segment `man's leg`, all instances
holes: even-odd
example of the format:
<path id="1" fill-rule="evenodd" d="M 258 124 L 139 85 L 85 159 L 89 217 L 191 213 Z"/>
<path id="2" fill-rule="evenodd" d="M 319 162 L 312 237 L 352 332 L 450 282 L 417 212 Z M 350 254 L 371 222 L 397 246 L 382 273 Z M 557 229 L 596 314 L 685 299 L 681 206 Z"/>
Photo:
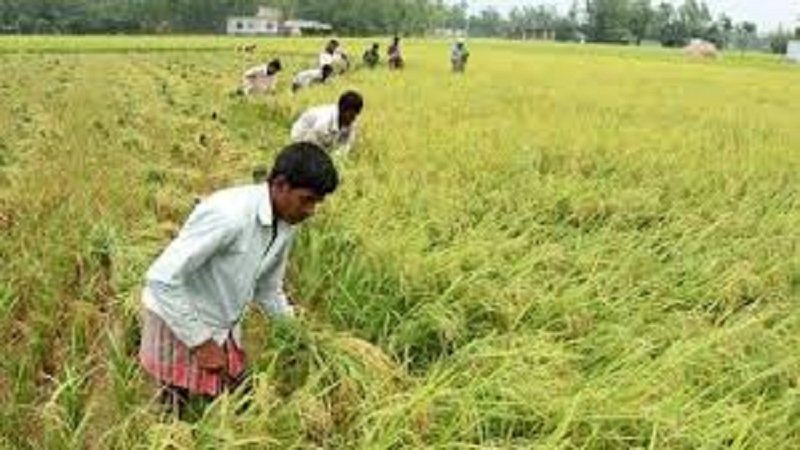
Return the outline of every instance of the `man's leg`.
<path id="1" fill-rule="evenodd" d="M 159 399 L 167 414 L 180 418 L 183 414 L 189 399 L 189 394 L 187 389 L 170 385 L 162 384 L 160 388 Z"/>
<path id="2" fill-rule="evenodd" d="M 209 404 L 213 402 L 214 397 L 202 394 L 191 394 L 188 389 L 172 385 L 163 384 L 160 389 L 160 401 L 166 414 L 183 421 L 194 422 L 200 419 L 203 415 Z"/>

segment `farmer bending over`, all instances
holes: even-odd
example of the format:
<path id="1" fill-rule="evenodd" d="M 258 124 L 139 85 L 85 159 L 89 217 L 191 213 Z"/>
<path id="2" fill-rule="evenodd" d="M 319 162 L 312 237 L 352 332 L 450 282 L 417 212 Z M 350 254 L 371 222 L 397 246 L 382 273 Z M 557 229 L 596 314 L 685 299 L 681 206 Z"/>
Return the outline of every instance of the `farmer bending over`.
<path id="1" fill-rule="evenodd" d="M 292 86 L 292 91 L 296 92 L 302 88 L 308 87 L 314 84 L 321 84 L 326 82 L 333 74 L 333 69 L 331 65 L 325 65 L 318 69 L 311 69 L 299 72 L 295 75 Z"/>
<path id="2" fill-rule="evenodd" d="M 363 97 L 355 91 L 348 91 L 341 95 L 337 104 L 333 104 L 318 106 L 309 109 L 300 116 L 291 128 L 291 141 L 296 142 L 312 142 L 330 152 L 337 151 L 342 154 L 347 154 L 351 148 L 355 137 L 355 122 L 363 108 Z"/>
<path id="3" fill-rule="evenodd" d="M 251 68 L 244 73 L 242 81 L 242 92 L 246 95 L 250 95 L 274 92 L 277 84 L 277 75 L 282 69 L 281 61 L 278 59 L 272 59 L 269 63 Z"/>
<path id="4" fill-rule="evenodd" d="M 380 59 L 379 50 L 379 43 L 373 43 L 371 47 L 364 52 L 362 60 L 365 65 L 370 68 L 375 68 L 378 64 Z"/>
<path id="5" fill-rule="evenodd" d="M 316 206 L 337 189 L 338 175 L 328 153 L 312 143 L 294 143 L 283 149 L 278 155 L 266 182 L 221 190 L 202 200 L 195 208 L 178 234 L 148 270 L 143 291 L 143 326 L 139 358 L 143 367 L 160 385 L 161 399 L 180 414 L 184 411 L 188 401 L 194 398 L 211 399 L 239 385 L 244 379 L 246 360 L 241 340 L 241 325 L 246 306 L 253 300 L 270 316 L 293 317 L 294 309 L 283 290 L 283 279 L 291 246 L 299 224 L 314 214 Z"/>

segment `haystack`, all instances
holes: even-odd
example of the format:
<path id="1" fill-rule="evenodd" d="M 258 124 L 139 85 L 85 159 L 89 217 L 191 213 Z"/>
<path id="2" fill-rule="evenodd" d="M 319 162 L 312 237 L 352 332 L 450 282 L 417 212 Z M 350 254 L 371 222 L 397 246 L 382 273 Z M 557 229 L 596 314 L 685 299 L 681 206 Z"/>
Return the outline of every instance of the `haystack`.
<path id="1" fill-rule="evenodd" d="M 707 58 L 716 58 L 720 55 L 715 44 L 701 39 L 693 39 L 690 43 L 683 48 L 684 54 L 690 57 Z"/>

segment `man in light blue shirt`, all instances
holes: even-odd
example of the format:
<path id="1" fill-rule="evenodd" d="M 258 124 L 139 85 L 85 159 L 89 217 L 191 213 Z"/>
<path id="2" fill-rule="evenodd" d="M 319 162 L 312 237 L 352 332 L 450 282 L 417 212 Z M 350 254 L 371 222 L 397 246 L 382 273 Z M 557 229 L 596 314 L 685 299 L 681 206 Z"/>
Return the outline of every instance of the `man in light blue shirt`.
<path id="1" fill-rule="evenodd" d="M 213 397 L 234 385 L 244 372 L 245 357 L 241 344 L 240 326 L 245 308 L 253 299 L 271 315 L 291 317 L 294 311 L 283 290 L 283 281 L 287 260 L 298 224 L 312 216 L 317 205 L 336 190 L 339 181 L 337 172 L 328 154 L 314 143 L 302 142 L 291 144 L 279 153 L 267 183 L 237 187 L 216 192 L 198 204 L 179 233 L 148 270 L 143 294 L 144 314 L 140 360 L 145 370 L 156 378 L 162 386 L 162 397 L 180 412 L 190 395 Z"/>

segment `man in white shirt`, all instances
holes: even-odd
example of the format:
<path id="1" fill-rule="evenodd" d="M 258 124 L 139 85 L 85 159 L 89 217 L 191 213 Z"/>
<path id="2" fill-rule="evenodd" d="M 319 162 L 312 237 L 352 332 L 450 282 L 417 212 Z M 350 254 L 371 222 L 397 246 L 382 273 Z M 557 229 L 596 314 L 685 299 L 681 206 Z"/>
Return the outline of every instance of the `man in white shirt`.
<path id="1" fill-rule="evenodd" d="M 292 85 L 292 91 L 296 92 L 302 88 L 308 87 L 314 84 L 321 84 L 326 82 L 333 74 L 333 69 L 331 65 L 325 65 L 318 69 L 311 69 L 299 72 L 295 76 Z"/>
<path id="2" fill-rule="evenodd" d="M 246 95 L 250 95 L 274 92 L 277 84 L 277 74 L 283 69 L 279 59 L 272 59 L 269 63 L 251 68 L 244 73 L 242 81 L 242 92 Z"/>
<path id="3" fill-rule="evenodd" d="M 339 42 L 335 39 L 331 39 L 327 44 L 319 56 L 319 62 L 318 67 L 321 68 L 327 65 L 334 66 L 335 54 L 339 46 Z"/>
<path id="4" fill-rule="evenodd" d="M 454 45 L 451 51 L 451 61 L 452 69 L 454 73 L 464 73 L 468 59 L 470 55 L 463 38 L 459 38 Z"/>
<path id="5" fill-rule="evenodd" d="M 296 142 L 311 142 L 330 152 L 336 151 L 342 154 L 347 154 L 351 148 L 355 138 L 355 121 L 362 111 L 364 103 L 361 95 L 354 91 L 348 91 L 341 95 L 337 104 L 324 105 L 310 108 L 299 117 L 293 125 L 291 131 L 291 141 Z"/>
<path id="6" fill-rule="evenodd" d="M 326 151 L 311 143 L 290 144 L 278 154 L 267 183 L 243 186 L 218 191 L 200 202 L 189 217 L 180 232 L 147 271 L 143 297 L 143 326 L 139 358 L 144 370 L 155 378 L 162 387 L 162 399 L 181 414 L 190 398 L 212 398 L 240 384 L 245 374 L 245 356 L 241 342 L 241 323 L 246 307 L 254 300 L 272 316 L 293 317 L 294 309 L 283 290 L 283 279 L 291 246 L 299 224 L 313 215 L 318 204 L 336 190 L 339 181 L 336 169 Z"/>
<path id="7" fill-rule="evenodd" d="M 332 64 L 334 71 L 337 75 L 341 75 L 350 70 L 350 60 L 348 55 L 344 48 L 340 44 L 337 48 L 333 56 L 333 60 Z"/>

